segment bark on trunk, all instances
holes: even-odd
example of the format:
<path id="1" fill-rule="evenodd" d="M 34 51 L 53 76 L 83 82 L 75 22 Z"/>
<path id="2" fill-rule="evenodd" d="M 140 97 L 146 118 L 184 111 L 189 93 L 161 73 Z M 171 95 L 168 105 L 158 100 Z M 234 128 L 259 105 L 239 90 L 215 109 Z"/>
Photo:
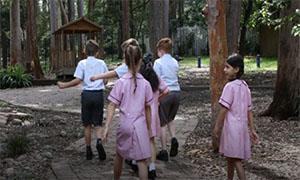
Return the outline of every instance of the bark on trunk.
<path id="1" fill-rule="evenodd" d="M 240 0 L 225 0 L 226 6 L 226 21 L 227 37 L 227 41 L 228 53 L 229 55 L 233 53 L 238 53 L 239 41 L 240 24 L 241 10 L 241 5 L 242 1 Z"/>
<path id="2" fill-rule="evenodd" d="M 43 78 L 43 73 L 38 56 L 37 39 L 37 28 L 36 19 L 37 15 L 36 11 L 37 5 L 35 0 L 27 0 L 27 19 L 28 17 L 27 26 L 27 44 L 29 52 L 28 54 L 29 62 L 32 61 L 33 61 L 34 65 L 33 72 L 34 70 L 34 75 L 36 79 L 40 79 Z"/>
<path id="3" fill-rule="evenodd" d="M 222 0 L 209 0 L 208 3 L 208 27 L 210 58 L 210 83 L 211 97 L 211 101 L 212 121 L 215 122 L 219 107 L 218 101 L 225 83 L 226 83 L 225 75 L 223 70 L 224 68 L 224 64 L 228 55 L 227 45 L 226 30 L 226 21 L 224 5 Z M 212 142 L 215 151 L 218 147 L 218 142 L 214 138 Z"/>
<path id="4" fill-rule="evenodd" d="M 243 22 L 240 34 L 239 46 L 239 50 L 240 54 L 244 56 L 246 52 L 245 45 L 246 38 L 247 24 L 249 20 L 253 7 L 253 0 L 249 0 L 248 2 L 247 0 L 244 6 L 245 9 L 243 17 Z"/>
<path id="5" fill-rule="evenodd" d="M 149 10 L 150 10 L 149 15 L 149 19 L 150 39 L 150 48 L 155 57 L 157 57 L 156 48 L 156 44 L 158 41 L 160 39 L 168 36 L 168 31 L 169 31 L 168 27 L 169 21 L 168 17 L 169 11 L 165 12 L 161 10 L 169 10 L 169 1 L 163 1 L 151 0 L 149 6 Z M 164 17 L 167 16 L 167 18 Z"/>
<path id="6" fill-rule="evenodd" d="M 57 8 L 58 10 L 57 6 L 56 1 L 49 1 L 50 17 L 50 26 L 51 32 L 50 49 L 50 64 L 51 68 L 55 73 L 57 70 L 57 62 L 56 64 L 57 58 L 57 50 L 55 37 L 52 33 L 56 31 L 58 28 L 58 21 L 57 16 L 58 18 Z"/>
<path id="7" fill-rule="evenodd" d="M 291 35 L 291 30 L 295 22 L 286 22 L 288 23 L 282 26 L 279 32 L 279 56 L 277 76 L 276 85 L 273 100 L 268 109 L 265 113 L 265 115 L 269 115 L 278 119 L 282 120 L 287 119 L 290 117 L 300 117 L 300 54 L 300 38 Z M 298 9 L 300 8 L 300 1 L 296 0 L 292 0 L 290 5 L 285 9 L 281 13 L 281 17 L 286 17 L 294 13 Z M 298 17 L 296 24 L 300 24 L 300 20 Z"/>
<path id="8" fill-rule="evenodd" d="M 122 42 L 128 39 L 129 37 L 129 0 L 122 0 L 121 6 L 122 10 L 121 9 L 122 15 L 122 21 L 121 19 L 122 23 L 121 25 L 122 27 Z"/>
<path id="9" fill-rule="evenodd" d="M 19 64 L 25 68 L 24 63 L 22 60 L 21 38 L 21 34 L 20 15 L 20 4 L 19 0 L 14 0 L 11 2 L 10 17 L 10 29 L 11 33 L 10 50 L 10 61 L 11 65 Z"/>

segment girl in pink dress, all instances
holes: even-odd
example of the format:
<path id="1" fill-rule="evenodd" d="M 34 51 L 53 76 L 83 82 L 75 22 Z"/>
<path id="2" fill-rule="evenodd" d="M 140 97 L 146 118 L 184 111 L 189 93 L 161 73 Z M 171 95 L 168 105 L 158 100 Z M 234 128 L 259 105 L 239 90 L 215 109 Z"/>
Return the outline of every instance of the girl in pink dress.
<path id="1" fill-rule="evenodd" d="M 107 111 L 107 120 L 104 131 L 104 140 L 106 140 L 115 109 L 117 105 L 120 110 L 120 121 L 117 130 L 117 140 L 116 155 L 114 163 L 114 179 L 119 180 L 122 172 L 123 159 L 129 159 L 136 160 L 139 170 L 139 175 L 140 179 L 148 179 L 148 174 L 146 160 L 151 157 L 150 139 L 151 133 L 151 111 L 150 106 L 153 100 L 153 94 L 150 83 L 144 79 L 142 75 L 138 73 L 141 61 L 141 52 L 139 47 L 130 45 L 128 45 L 124 53 L 125 57 L 125 62 L 128 67 L 129 71 L 118 80 L 109 95 L 108 99 L 110 102 Z"/>
<path id="2" fill-rule="evenodd" d="M 219 152 L 227 158 L 228 169 L 227 170 L 228 179 L 233 179 L 234 174 L 234 170 L 236 168 L 239 179 L 245 179 L 245 173 L 241 161 L 249 159 L 251 156 L 251 141 L 256 144 L 258 141 L 258 137 L 255 131 L 253 121 L 252 107 L 251 98 L 251 93 L 246 82 L 240 79 L 244 72 L 244 66 L 243 59 L 240 55 L 234 54 L 227 59 L 224 70 L 225 74 L 229 81 L 225 86 L 219 101 L 221 105 L 221 109 L 218 116 L 214 130 L 214 135 L 218 138 L 221 133 Z M 219 132 L 223 126 L 222 133 Z"/>
<path id="3" fill-rule="evenodd" d="M 152 136 L 150 137 L 151 149 L 152 153 L 151 156 L 151 160 L 149 166 L 149 170 L 148 175 L 149 179 L 155 179 L 156 175 L 155 160 L 156 162 L 156 154 L 155 137 L 159 137 L 161 132 L 160 122 L 158 110 L 159 100 L 161 99 L 169 93 L 169 90 L 165 82 L 158 78 L 153 68 L 153 65 L 151 61 L 152 59 L 152 54 L 148 53 L 144 55 L 143 62 L 140 71 L 144 78 L 150 83 L 153 93 L 153 100 L 151 104 L 151 124 Z"/>

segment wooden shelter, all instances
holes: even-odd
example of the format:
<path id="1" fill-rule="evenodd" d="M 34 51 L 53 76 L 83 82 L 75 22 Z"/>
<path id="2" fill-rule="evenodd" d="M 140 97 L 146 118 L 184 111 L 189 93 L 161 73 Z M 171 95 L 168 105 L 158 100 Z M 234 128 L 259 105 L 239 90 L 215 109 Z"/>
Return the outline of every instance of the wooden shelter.
<path id="1" fill-rule="evenodd" d="M 68 23 L 64 25 L 54 32 L 56 46 L 55 47 L 55 54 L 56 58 L 52 62 L 52 67 L 54 72 L 60 77 L 66 78 L 66 76 L 73 76 L 77 64 L 80 60 L 85 58 L 85 54 L 83 53 L 83 49 L 85 42 L 89 39 L 93 39 L 97 41 L 101 48 L 102 40 L 102 32 L 103 28 L 100 26 L 84 17 L 76 20 Z"/>

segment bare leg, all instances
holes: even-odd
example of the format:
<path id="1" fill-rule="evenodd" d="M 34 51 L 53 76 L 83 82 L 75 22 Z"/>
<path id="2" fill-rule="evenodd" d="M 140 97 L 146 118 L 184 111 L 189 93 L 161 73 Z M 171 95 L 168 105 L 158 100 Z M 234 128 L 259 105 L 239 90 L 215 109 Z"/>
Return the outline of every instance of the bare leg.
<path id="1" fill-rule="evenodd" d="M 155 163 L 156 159 L 156 150 L 155 139 L 153 136 L 150 140 L 151 144 L 151 150 L 152 154 L 151 155 L 151 163 Z"/>
<path id="2" fill-rule="evenodd" d="M 227 172 L 228 180 L 233 180 L 234 174 L 234 160 L 231 158 L 227 158 L 227 163 L 228 167 L 227 168 Z"/>
<path id="3" fill-rule="evenodd" d="M 97 139 L 103 139 L 102 136 L 102 127 L 101 126 L 97 126 L 96 128 L 95 126 L 96 134 Z"/>
<path id="4" fill-rule="evenodd" d="M 172 121 L 167 124 L 169 132 L 172 138 L 175 137 L 176 132 L 175 127 L 174 120 Z"/>
<path id="5" fill-rule="evenodd" d="M 240 159 L 235 159 L 234 162 L 235 167 L 237 171 L 238 176 L 240 180 L 245 180 L 246 178 L 244 169 L 242 165 L 242 163 Z"/>
<path id="6" fill-rule="evenodd" d="M 114 162 L 114 180 L 119 180 L 122 173 L 123 157 L 120 156 L 119 153 L 116 152 L 116 156 Z"/>
<path id="7" fill-rule="evenodd" d="M 146 160 L 140 160 L 142 161 L 137 161 L 138 169 L 139 169 L 138 172 L 140 180 L 148 180 L 148 173 Z"/>
<path id="8" fill-rule="evenodd" d="M 84 128 L 85 142 L 87 146 L 90 146 L 91 144 L 91 126 L 89 125 L 85 127 Z"/>
<path id="9" fill-rule="evenodd" d="M 167 148 L 167 145 L 166 147 L 167 141 L 166 143 L 167 139 L 166 134 L 166 128 L 168 127 L 164 126 L 162 127 L 161 128 L 161 138 L 160 136 L 162 148 L 164 150 L 168 149 Z"/>

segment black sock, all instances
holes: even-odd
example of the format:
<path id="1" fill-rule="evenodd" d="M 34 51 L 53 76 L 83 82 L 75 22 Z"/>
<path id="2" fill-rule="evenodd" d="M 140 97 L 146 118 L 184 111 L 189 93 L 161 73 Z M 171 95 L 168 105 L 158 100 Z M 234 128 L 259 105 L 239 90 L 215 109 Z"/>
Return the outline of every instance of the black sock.
<path id="1" fill-rule="evenodd" d="M 86 145 L 87 150 L 88 149 L 91 149 L 91 146 L 90 145 Z"/>
<path id="2" fill-rule="evenodd" d="M 97 138 L 97 144 L 101 144 L 102 141 L 101 138 Z"/>

